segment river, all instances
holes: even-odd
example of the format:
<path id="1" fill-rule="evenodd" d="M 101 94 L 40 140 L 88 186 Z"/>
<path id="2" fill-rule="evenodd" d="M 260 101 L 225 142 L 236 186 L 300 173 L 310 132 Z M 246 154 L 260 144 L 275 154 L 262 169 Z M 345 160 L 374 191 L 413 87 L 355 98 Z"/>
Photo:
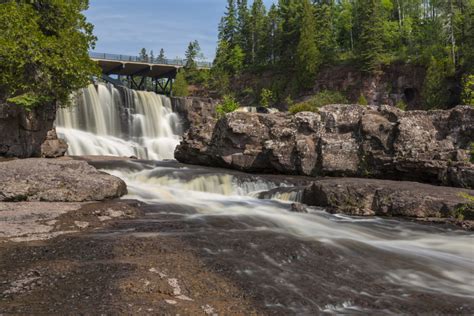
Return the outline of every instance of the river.
<path id="1" fill-rule="evenodd" d="M 424 225 L 404 220 L 376 218 L 363 218 L 329 214 L 322 209 L 308 208 L 308 213 L 291 213 L 291 204 L 299 199 L 297 194 L 260 194 L 275 188 L 293 186 L 295 181 L 284 177 L 242 174 L 238 172 L 180 164 L 172 160 L 174 148 L 179 141 L 181 130 L 178 117 L 172 112 L 169 99 L 149 92 L 137 92 L 100 85 L 91 86 L 80 94 L 75 108 L 60 110 L 57 126 L 59 134 L 68 140 L 70 155 L 104 155 L 135 156 L 141 160 L 96 163 L 97 167 L 126 181 L 129 193 L 124 199 L 136 199 L 146 203 L 145 212 L 142 218 L 126 222 L 105 234 L 122 234 L 143 238 L 166 235 L 178 238 L 192 247 L 207 266 L 229 279 L 250 296 L 259 309 L 271 314 L 292 314 L 305 315 L 342 313 L 387 315 L 405 313 L 474 313 L 474 257 L 473 234 L 456 229 Z"/>

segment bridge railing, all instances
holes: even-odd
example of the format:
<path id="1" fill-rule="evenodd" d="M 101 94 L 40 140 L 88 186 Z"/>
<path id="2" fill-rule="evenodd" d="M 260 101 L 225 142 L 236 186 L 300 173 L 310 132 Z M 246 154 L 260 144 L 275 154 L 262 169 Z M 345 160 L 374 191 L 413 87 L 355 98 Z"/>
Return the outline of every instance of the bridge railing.
<path id="1" fill-rule="evenodd" d="M 99 53 L 93 52 L 89 52 L 89 56 L 92 58 L 97 59 L 128 62 L 142 62 L 152 64 L 163 64 L 177 66 L 184 66 L 186 62 L 184 59 L 164 59 L 154 58 L 152 61 L 150 58 L 144 59 L 138 56 L 134 56 L 117 54 Z M 203 68 L 212 68 L 212 62 L 201 61 L 197 61 L 197 66 Z"/>

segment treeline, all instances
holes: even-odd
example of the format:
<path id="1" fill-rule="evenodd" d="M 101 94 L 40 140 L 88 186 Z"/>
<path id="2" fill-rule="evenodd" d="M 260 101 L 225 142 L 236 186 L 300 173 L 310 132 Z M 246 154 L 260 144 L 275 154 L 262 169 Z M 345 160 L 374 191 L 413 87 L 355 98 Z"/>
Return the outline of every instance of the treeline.
<path id="1" fill-rule="evenodd" d="M 400 62 L 426 66 L 427 72 L 423 94 L 427 107 L 435 107 L 446 103 L 447 94 L 442 88 L 447 78 L 457 78 L 465 100 L 473 97 L 469 83 L 472 79 L 474 64 L 474 0 L 280 0 L 269 8 L 265 7 L 262 0 L 254 0 L 251 4 L 246 0 L 227 0 L 226 12 L 219 26 L 219 38 L 213 72 L 215 82 L 221 91 L 229 90 L 229 80 L 244 73 L 260 72 L 266 70 L 277 71 L 293 79 L 294 92 L 312 88 L 315 79 L 322 66 L 346 64 L 368 73 L 380 71 L 384 65 Z"/>

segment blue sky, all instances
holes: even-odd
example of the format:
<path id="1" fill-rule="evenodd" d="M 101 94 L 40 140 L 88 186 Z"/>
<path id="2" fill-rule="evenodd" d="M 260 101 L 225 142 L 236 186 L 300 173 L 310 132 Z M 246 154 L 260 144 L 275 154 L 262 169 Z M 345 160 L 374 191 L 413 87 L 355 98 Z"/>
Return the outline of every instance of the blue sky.
<path id="1" fill-rule="evenodd" d="M 207 60 L 213 59 L 215 52 L 217 37 L 217 26 L 225 10 L 226 0 L 90 0 L 90 8 L 85 13 L 89 21 L 95 25 L 94 33 L 98 37 L 95 52 L 137 55 L 142 47 L 154 50 L 156 56 L 160 48 L 164 48 L 167 58 L 183 57 L 187 44 L 194 39 L 199 41 L 204 55 Z M 268 7 L 274 0 L 264 0 Z"/>

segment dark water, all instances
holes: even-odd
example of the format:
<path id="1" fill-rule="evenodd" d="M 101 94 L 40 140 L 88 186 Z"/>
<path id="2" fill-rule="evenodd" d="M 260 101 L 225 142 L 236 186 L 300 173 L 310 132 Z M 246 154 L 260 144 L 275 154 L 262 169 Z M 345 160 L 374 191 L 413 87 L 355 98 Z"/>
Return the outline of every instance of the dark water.
<path id="1" fill-rule="evenodd" d="M 310 208 L 308 214 L 290 212 L 292 202 L 275 199 L 258 199 L 257 196 L 272 196 L 261 192 L 284 186 L 289 187 L 292 183 L 281 178 L 258 177 L 215 169 L 182 165 L 171 162 L 127 162 L 113 163 L 107 162 L 96 165 L 127 181 L 129 192 L 128 198 L 138 199 L 147 203 L 144 218 L 123 222 L 114 233 L 145 237 L 164 235 L 175 236 L 190 245 L 210 269 L 225 276 L 243 290 L 256 306 L 270 314 L 292 315 L 337 314 L 370 314 L 385 315 L 405 313 L 452 314 L 474 314 L 474 257 L 473 234 L 460 231 L 417 224 L 412 222 L 377 218 L 358 218 L 329 214 L 320 209 Z M 276 196 L 285 199 L 298 199 L 294 193 Z"/>

